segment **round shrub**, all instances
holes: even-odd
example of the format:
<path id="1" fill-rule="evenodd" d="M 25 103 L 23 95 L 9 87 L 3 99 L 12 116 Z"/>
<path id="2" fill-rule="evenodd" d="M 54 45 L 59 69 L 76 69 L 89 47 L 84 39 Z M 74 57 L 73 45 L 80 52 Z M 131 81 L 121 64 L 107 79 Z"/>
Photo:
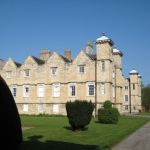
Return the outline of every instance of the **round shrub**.
<path id="1" fill-rule="evenodd" d="M 104 103 L 104 108 L 100 108 L 98 111 L 98 121 L 101 123 L 112 124 L 110 123 L 114 124 L 118 122 L 119 114 L 119 112 L 117 108 L 112 108 L 112 103 L 107 101 Z"/>
<path id="2" fill-rule="evenodd" d="M 109 109 L 112 108 L 112 103 L 108 100 L 106 101 L 105 101 L 103 106 L 105 109 Z"/>
<path id="3" fill-rule="evenodd" d="M 91 120 L 93 111 L 94 109 L 94 104 L 92 102 L 76 100 L 77 101 L 71 102 L 71 101 L 66 103 L 66 107 L 67 115 L 69 122 L 73 130 L 81 130 L 85 128 L 85 126 L 89 124 Z"/>

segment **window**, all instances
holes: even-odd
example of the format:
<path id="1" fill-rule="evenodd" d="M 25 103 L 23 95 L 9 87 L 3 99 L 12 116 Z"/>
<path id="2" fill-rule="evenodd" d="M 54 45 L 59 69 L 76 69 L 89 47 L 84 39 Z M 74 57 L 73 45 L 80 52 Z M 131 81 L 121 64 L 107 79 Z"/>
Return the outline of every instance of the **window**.
<path id="1" fill-rule="evenodd" d="M 125 90 L 127 91 L 128 90 L 128 86 L 125 86 Z"/>
<path id="2" fill-rule="evenodd" d="M 85 66 L 84 65 L 80 65 L 79 68 L 79 72 L 82 74 L 86 73 L 85 72 Z"/>
<path id="3" fill-rule="evenodd" d="M 59 97 L 60 95 L 60 84 L 58 82 L 57 84 L 53 84 L 52 88 L 53 86 L 53 96 L 55 97 Z"/>
<path id="4" fill-rule="evenodd" d="M 29 86 L 23 86 L 23 96 L 25 97 L 29 97 Z"/>
<path id="5" fill-rule="evenodd" d="M 128 102 L 128 95 L 125 95 L 125 102 Z"/>
<path id="6" fill-rule="evenodd" d="M 115 72 L 113 70 L 112 76 L 114 80 L 115 77 Z"/>
<path id="7" fill-rule="evenodd" d="M 30 75 L 30 70 L 29 69 L 25 69 L 24 72 L 24 77 L 29 77 Z"/>
<path id="8" fill-rule="evenodd" d="M 28 104 L 23 104 L 23 110 L 24 112 L 28 112 Z"/>
<path id="9" fill-rule="evenodd" d="M 112 89 L 113 95 L 113 99 L 115 96 L 115 87 L 113 85 Z"/>
<path id="10" fill-rule="evenodd" d="M 104 95 L 105 93 L 105 84 L 103 83 L 101 83 L 101 94 Z"/>
<path id="11" fill-rule="evenodd" d="M 133 84 L 133 90 L 135 90 L 135 84 Z"/>
<path id="12" fill-rule="evenodd" d="M 53 107 L 53 113 L 59 113 L 59 105 L 58 104 L 54 104 Z"/>
<path id="13" fill-rule="evenodd" d="M 12 94 L 15 98 L 17 95 L 17 87 L 12 87 Z"/>
<path id="14" fill-rule="evenodd" d="M 45 95 L 44 90 L 44 85 L 43 84 L 39 84 L 37 87 L 37 96 L 40 97 L 44 97 L 44 93 Z"/>
<path id="15" fill-rule="evenodd" d="M 12 71 L 7 71 L 7 77 L 8 79 L 12 78 Z"/>
<path id="16" fill-rule="evenodd" d="M 105 72 L 105 62 L 103 60 L 101 63 L 101 71 L 104 72 Z"/>
<path id="17" fill-rule="evenodd" d="M 95 94 L 95 88 L 94 90 L 95 86 L 94 88 L 94 83 L 89 83 L 88 86 L 88 96 L 94 96 Z"/>
<path id="18" fill-rule="evenodd" d="M 125 110 L 128 110 L 128 105 L 125 105 Z"/>
<path id="19" fill-rule="evenodd" d="M 44 111 L 44 105 L 42 104 L 38 104 L 38 111 L 39 113 L 43 113 Z"/>
<path id="20" fill-rule="evenodd" d="M 76 96 L 76 84 L 72 84 L 74 83 L 70 84 L 69 85 L 69 96 Z"/>
<path id="21" fill-rule="evenodd" d="M 51 75 L 56 75 L 57 73 L 57 67 L 51 67 Z"/>

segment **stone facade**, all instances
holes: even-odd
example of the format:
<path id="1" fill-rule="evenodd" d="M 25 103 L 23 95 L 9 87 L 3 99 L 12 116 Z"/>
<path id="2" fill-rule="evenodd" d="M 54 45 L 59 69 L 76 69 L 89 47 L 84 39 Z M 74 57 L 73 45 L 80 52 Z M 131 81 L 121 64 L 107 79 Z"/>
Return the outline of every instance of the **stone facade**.
<path id="1" fill-rule="evenodd" d="M 113 106 L 118 108 L 121 113 L 128 112 L 138 112 L 141 108 L 141 77 L 136 70 L 131 70 L 129 78 L 125 78 L 122 74 L 122 59 L 123 53 L 117 49 L 113 47 L 113 41 L 104 35 L 96 40 L 96 54 L 93 54 L 93 42 L 88 42 L 86 46 L 86 50 L 81 50 L 74 60 L 72 58 L 70 50 L 66 50 L 63 56 L 55 52 L 51 52 L 48 50 L 41 50 L 40 57 L 38 58 L 29 55 L 21 65 L 10 58 L 8 60 L 0 70 L 0 74 L 5 80 L 9 86 L 15 99 L 18 109 L 20 114 L 38 114 L 42 113 L 49 114 L 66 114 L 65 105 L 66 101 L 73 101 L 77 99 L 91 101 L 96 104 L 95 114 L 97 113 L 97 109 L 101 107 L 106 100 L 112 100 Z"/>

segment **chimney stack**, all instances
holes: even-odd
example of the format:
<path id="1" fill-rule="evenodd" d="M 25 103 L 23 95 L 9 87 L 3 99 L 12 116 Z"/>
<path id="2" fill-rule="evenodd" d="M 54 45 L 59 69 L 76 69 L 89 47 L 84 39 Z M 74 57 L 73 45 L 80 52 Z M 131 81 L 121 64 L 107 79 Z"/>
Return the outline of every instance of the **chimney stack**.
<path id="1" fill-rule="evenodd" d="M 51 56 L 51 52 L 47 49 L 42 49 L 40 53 L 40 59 L 46 61 L 47 61 L 50 56 Z"/>
<path id="2" fill-rule="evenodd" d="M 88 54 L 92 54 L 93 52 L 93 43 L 94 42 L 90 41 L 88 43 L 87 41 L 86 48 L 86 53 Z"/>
<path id="3" fill-rule="evenodd" d="M 64 55 L 68 60 L 72 60 L 71 51 L 70 49 L 65 49 L 64 54 Z"/>

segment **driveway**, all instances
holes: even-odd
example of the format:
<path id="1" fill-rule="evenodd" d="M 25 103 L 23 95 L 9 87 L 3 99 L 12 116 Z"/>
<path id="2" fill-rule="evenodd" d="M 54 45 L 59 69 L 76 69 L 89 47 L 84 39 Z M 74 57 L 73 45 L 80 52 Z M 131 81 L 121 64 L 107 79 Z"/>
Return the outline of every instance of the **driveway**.
<path id="1" fill-rule="evenodd" d="M 141 128 L 139 129 L 135 132 L 122 141 L 118 144 L 112 147 L 112 150 L 150 150 L 150 122 L 149 122 Z"/>

